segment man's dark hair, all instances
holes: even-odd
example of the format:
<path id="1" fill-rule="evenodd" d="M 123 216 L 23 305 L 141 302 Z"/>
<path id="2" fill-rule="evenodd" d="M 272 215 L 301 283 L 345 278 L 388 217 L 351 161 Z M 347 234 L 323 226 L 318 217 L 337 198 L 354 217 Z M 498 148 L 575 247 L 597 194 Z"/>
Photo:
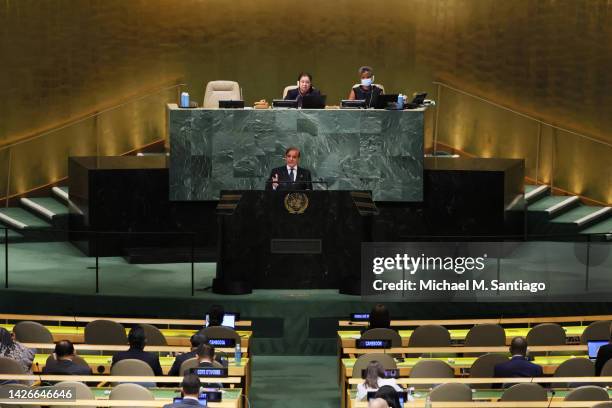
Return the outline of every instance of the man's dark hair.
<path id="1" fill-rule="evenodd" d="M 385 305 L 381 304 L 376 304 L 372 309 L 370 313 L 369 320 L 369 329 L 378 328 L 390 328 L 390 315 L 388 310 Z"/>
<path id="2" fill-rule="evenodd" d="M 225 314 L 224 309 L 222 305 L 215 304 L 210 307 L 208 314 L 209 314 L 209 326 L 221 326 Z"/>
<path id="3" fill-rule="evenodd" d="M 201 384 L 200 380 L 198 376 L 194 374 L 186 374 L 183 379 L 181 385 L 184 394 L 189 395 L 199 395 Z"/>
<path id="4" fill-rule="evenodd" d="M 298 152 L 297 153 L 298 159 L 301 155 L 300 149 L 294 146 L 289 146 L 285 151 L 285 156 L 287 156 L 289 152 L 294 151 Z"/>
<path id="5" fill-rule="evenodd" d="M 191 346 L 194 348 L 198 347 L 201 344 L 207 343 L 208 341 L 208 337 L 202 334 L 197 333 L 193 335 L 192 335 L 190 339 Z"/>
<path id="6" fill-rule="evenodd" d="M 135 348 L 140 350 L 144 349 L 146 341 L 146 337 L 144 329 L 139 325 L 135 325 L 130 331 L 128 335 L 128 342 L 131 348 Z"/>
<path id="7" fill-rule="evenodd" d="M 525 338 L 520 336 L 512 339 L 510 347 L 510 353 L 513 355 L 520 355 L 518 354 L 525 356 L 527 353 L 527 346 L 528 346 L 527 342 Z"/>
<path id="8" fill-rule="evenodd" d="M 199 358 L 207 358 L 211 360 L 214 358 L 215 349 L 211 346 L 209 344 L 203 343 L 198 346 L 196 353 Z"/>
<path id="9" fill-rule="evenodd" d="M 397 391 L 393 387 L 389 385 L 385 385 L 376 390 L 375 398 L 381 398 L 386 401 L 390 408 L 402 408 L 399 400 L 399 395 Z"/>
<path id="10" fill-rule="evenodd" d="M 57 343 L 56 344 L 55 349 L 54 351 L 57 358 L 73 355 L 75 351 L 74 352 L 74 347 L 71 341 L 67 340 L 62 340 Z"/>

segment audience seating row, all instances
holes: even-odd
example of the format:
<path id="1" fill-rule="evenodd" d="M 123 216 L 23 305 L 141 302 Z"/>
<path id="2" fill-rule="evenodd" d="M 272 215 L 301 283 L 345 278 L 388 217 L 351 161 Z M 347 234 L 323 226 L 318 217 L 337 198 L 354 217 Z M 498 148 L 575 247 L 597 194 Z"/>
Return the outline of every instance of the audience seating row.
<path id="1" fill-rule="evenodd" d="M 407 347 L 447 347 L 452 346 L 451 335 L 448 329 L 439 325 L 424 325 L 418 327 L 410 333 L 407 342 Z M 503 327 L 498 324 L 487 323 L 474 326 L 466 333 L 464 346 L 469 347 L 492 346 L 504 346 L 507 342 L 507 336 Z M 544 323 L 531 328 L 526 336 L 528 344 L 533 346 L 566 345 L 566 333 L 563 327 L 555 323 Z M 358 337 L 362 339 L 390 340 L 392 347 L 402 347 L 404 343 L 401 334 L 392 329 L 380 328 L 373 328 L 365 331 Z M 598 321 L 590 324 L 581 335 L 581 345 L 593 340 L 606 340 L 610 338 L 610 321 Z M 354 347 L 355 336 L 348 339 L 339 332 L 343 347 Z"/>

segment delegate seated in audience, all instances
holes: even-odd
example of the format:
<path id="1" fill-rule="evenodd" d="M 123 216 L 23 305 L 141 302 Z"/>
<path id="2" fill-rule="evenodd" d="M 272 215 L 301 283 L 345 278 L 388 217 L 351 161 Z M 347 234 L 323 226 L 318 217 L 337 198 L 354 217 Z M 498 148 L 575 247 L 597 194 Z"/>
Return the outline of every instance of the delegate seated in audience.
<path id="1" fill-rule="evenodd" d="M 191 351 L 181 354 L 176 357 L 174 362 L 168 373 L 168 376 L 181 376 L 180 369 L 182 363 L 188 360 L 197 356 L 197 350 L 199 345 L 202 344 L 207 343 L 207 339 L 206 336 L 199 334 L 193 334 L 190 339 L 191 347 Z"/>
<path id="2" fill-rule="evenodd" d="M 200 368 L 221 368 L 224 366 L 222 364 L 215 360 L 215 349 L 208 344 L 204 343 L 197 348 L 198 366 Z M 224 386 L 220 383 L 204 383 L 202 387 L 211 388 L 221 388 Z"/>
<path id="3" fill-rule="evenodd" d="M 209 308 L 208 317 L 209 315 L 208 327 L 222 326 L 225 314 L 223 305 L 214 304 Z"/>
<path id="4" fill-rule="evenodd" d="M 137 359 L 146 362 L 153 370 L 155 376 L 159 376 L 163 375 L 158 356 L 153 353 L 145 352 L 144 349 L 146 342 L 146 338 L 144 330 L 141 326 L 136 325 L 129 332 L 128 337 L 129 349 L 126 351 L 119 352 L 113 356 L 112 363 L 113 365 L 122 360 L 127 359 Z"/>
<path id="5" fill-rule="evenodd" d="M 170 404 L 164 405 L 164 408 L 181 408 L 195 406 L 199 405 L 198 397 L 200 392 L 201 384 L 200 380 L 198 376 L 194 374 L 188 374 L 184 376 L 181 386 L 183 397 L 182 401 Z"/>
<path id="6" fill-rule="evenodd" d="M 390 408 L 402 408 L 399 398 L 398 391 L 402 390 L 393 387 L 389 385 L 385 385 L 380 387 L 378 391 L 376 391 L 374 398 L 379 398 L 384 400 Z"/>
<path id="7" fill-rule="evenodd" d="M 381 328 L 391 328 L 390 319 L 390 315 L 388 310 L 385 305 L 381 304 L 376 304 L 372 309 L 369 316 L 369 322 L 368 329 Z"/>
<path id="8" fill-rule="evenodd" d="M 606 362 L 612 358 L 612 331 L 610 335 L 611 339 L 609 344 L 601 346 L 598 351 L 595 363 L 595 375 L 600 377 L 603 367 Z"/>
<path id="9" fill-rule="evenodd" d="M 515 337 L 512 341 L 510 347 L 510 352 L 512 356 L 510 360 L 506 362 L 498 364 L 494 367 L 494 377 L 498 378 L 513 377 L 543 377 L 543 372 L 542 367 L 527 360 L 527 342 L 525 338 L 521 337 Z"/>
<path id="10" fill-rule="evenodd" d="M 369 400 L 368 404 L 368 408 L 389 408 L 389 406 L 385 399 L 379 398 L 373 398 Z"/>
<path id="11" fill-rule="evenodd" d="M 91 375 L 92 371 L 90 367 L 75 363 L 73 359 L 75 356 L 75 350 L 73 344 L 67 340 L 63 340 L 56 343 L 54 354 L 54 359 L 49 359 L 42 371 L 43 374 L 64 375 Z"/>
<path id="12" fill-rule="evenodd" d="M 215 348 L 205 343 L 203 343 L 198 346 L 197 350 L 198 366 L 201 367 L 211 367 L 220 368 L 224 366 L 221 363 L 215 360 Z"/>
<path id="13" fill-rule="evenodd" d="M 6 357 L 16 361 L 22 366 L 26 374 L 32 374 L 31 366 L 35 356 L 35 350 L 30 349 L 15 340 L 15 335 L 4 328 L 0 328 L 0 357 Z"/>
<path id="14" fill-rule="evenodd" d="M 365 371 L 364 382 L 359 384 L 357 388 L 357 400 L 365 400 L 367 396 L 368 391 L 375 391 L 384 386 L 390 386 L 397 391 L 401 391 L 401 388 L 397 384 L 395 378 L 384 378 L 385 375 L 384 368 L 380 362 L 374 360 L 369 363 Z"/>

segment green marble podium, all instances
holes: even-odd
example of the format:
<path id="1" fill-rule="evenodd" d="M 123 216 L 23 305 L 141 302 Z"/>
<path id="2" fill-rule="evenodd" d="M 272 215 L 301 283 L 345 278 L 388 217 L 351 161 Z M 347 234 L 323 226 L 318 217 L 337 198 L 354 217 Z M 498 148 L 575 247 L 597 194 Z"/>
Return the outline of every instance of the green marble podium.
<path id="1" fill-rule="evenodd" d="M 376 110 L 307 110 L 199 109 L 181 109 L 175 104 L 168 104 L 170 147 L 169 181 L 170 185 L 170 201 L 197 201 L 218 200 L 220 190 L 263 190 L 271 168 L 283 165 L 284 150 L 291 145 L 301 148 L 300 165 L 311 170 L 314 181 L 321 181 L 315 187 L 333 190 L 370 190 L 375 201 L 420 202 L 423 198 L 423 156 L 424 110 L 398 111 Z"/>

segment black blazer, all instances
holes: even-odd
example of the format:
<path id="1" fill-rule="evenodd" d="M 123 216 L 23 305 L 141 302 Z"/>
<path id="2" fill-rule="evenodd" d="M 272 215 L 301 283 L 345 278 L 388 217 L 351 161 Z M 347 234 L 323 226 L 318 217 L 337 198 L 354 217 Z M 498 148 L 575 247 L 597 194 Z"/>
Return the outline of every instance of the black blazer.
<path id="1" fill-rule="evenodd" d="M 596 358 L 595 367 L 595 375 L 600 377 L 603 367 L 606 362 L 612 358 L 612 344 L 608 344 L 600 347 Z"/>
<path id="2" fill-rule="evenodd" d="M 272 169 L 272 170 L 266 184 L 266 190 L 273 190 L 272 183 L 272 179 L 274 175 L 278 175 L 279 184 L 276 190 L 277 191 L 312 190 L 311 175 L 310 171 L 302 167 L 298 166 L 295 182 L 290 182 L 289 174 L 286 166 L 283 166 Z"/>
<path id="3" fill-rule="evenodd" d="M 300 96 L 299 89 L 300 88 L 296 88 L 288 91 L 287 94 L 284 99 L 287 100 L 294 100 L 298 99 L 298 96 Z M 319 96 L 321 95 L 319 90 L 313 87 L 309 90 L 306 95 L 309 96 Z"/>
<path id="4" fill-rule="evenodd" d="M 184 408 L 189 407 L 200 406 L 199 402 L 195 400 L 191 399 L 184 399 L 180 402 L 164 405 L 164 407 L 162 408 Z"/>
<path id="5" fill-rule="evenodd" d="M 195 351 L 189 351 L 191 352 L 184 353 L 177 356 L 171 368 L 168 373 L 168 376 L 179 376 L 183 375 L 180 372 L 180 368 L 183 362 L 196 357 L 196 354 L 197 355 Z"/>
<path id="6" fill-rule="evenodd" d="M 498 378 L 511 377 L 543 377 L 543 372 L 542 367 L 529 361 L 525 357 L 519 356 L 515 356 L 506 362 L 498 364 L 494 367 L 494 377 Z"/>
<path id="7" fill-rule="evenodd" d="M 75 363 L 70 360 L 52 360 L 50 359 L 47 365 L 42 369 L 42 374 L 65 375 L 91 375 L 92 371 L 90 367 Z"/>
<path id="8" fill-rule="evenodd" d="M 113 356 L 112 363 L 113 365 L 122 360 L 127 359 L 136 359 L 141 360 L 148 364 L 153 370 L 155 376 L 162 376 L 163 374 L 160 364 L 158 356 L 152 353 L 147 352 L 140 350 L 131 348 L 126 351 L 119 352 Z"/>

